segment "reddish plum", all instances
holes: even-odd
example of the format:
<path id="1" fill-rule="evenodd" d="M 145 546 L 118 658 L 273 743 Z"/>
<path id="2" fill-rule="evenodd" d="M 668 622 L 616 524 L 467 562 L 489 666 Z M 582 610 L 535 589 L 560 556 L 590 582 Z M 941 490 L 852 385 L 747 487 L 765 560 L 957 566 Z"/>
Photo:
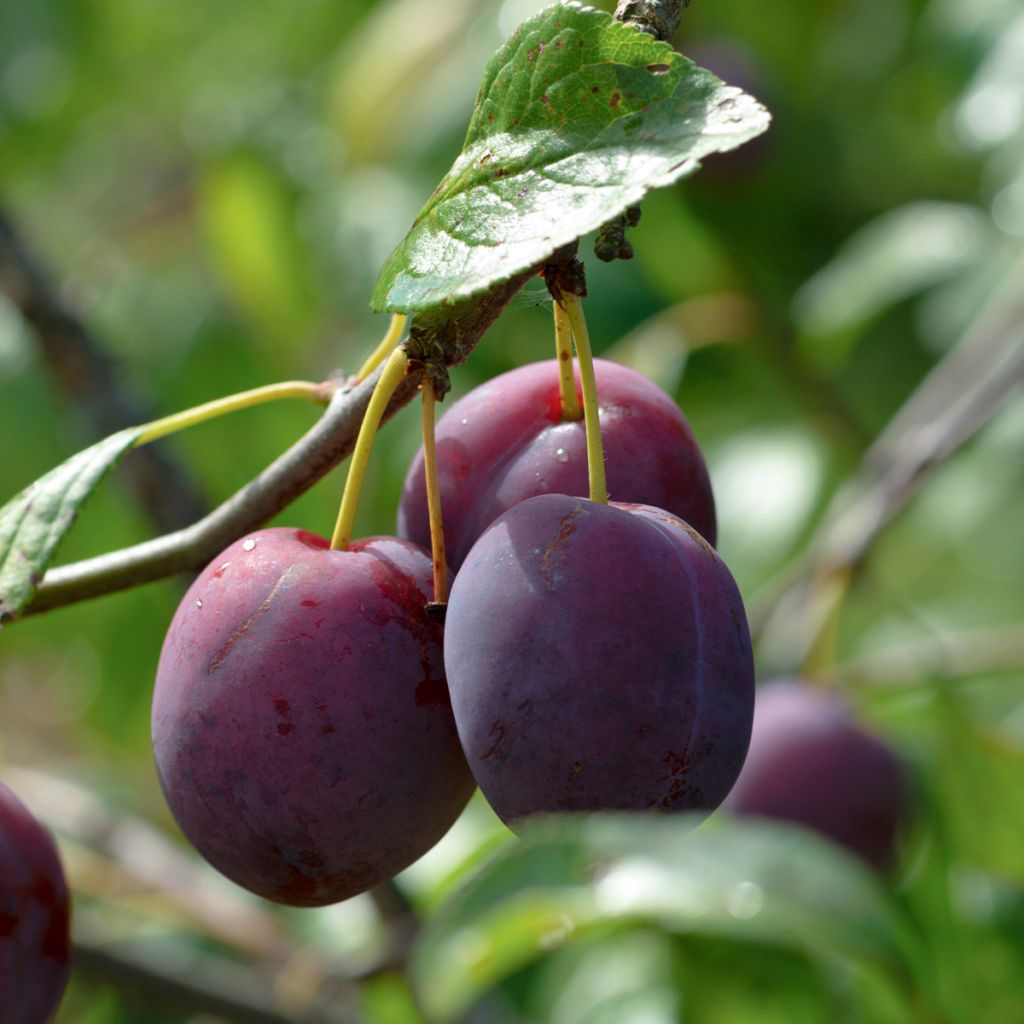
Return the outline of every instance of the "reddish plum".
<path id="1" fill-rule="evenodd" d="M 63 872 L 53 839 L 8 787 L 0 783 L 0 1018 L 7 1024 L 41 1024 L 52 1019 L 67 984 L 70 962 L 69 897 Z"/>
<path id="2" fill-rule="evenodd" d="M 734 812 L 789 821 L 805 826 L 850 849 L 876 868 L 884 868 L 893 861 L 898 833 L 907 813 L 907 784 L 902 763 L 887 746 L 854 721 L 846 705 L 835 696 L 798 681 L 779 681 L 758 687 L 750 748 L 742 773 L 724 805 Z"/>
<path id="3" fill-rule="evenodd" d="M 562 421 L 557 362 L 553 360 L 525 366 L 494 378 L 457 401 L 437 424 L 439 485 L 449 565 L 457 571 L 476 539 L 498 516 L 525 499 L 550 492 L 581 496 L 589 494 L 583 420 Z M 683 519 L 714 545 L 716 535 L 714 503 L 705 463 L 686 419 L 669 396 L 638 372 L 608 361 L 595 360 L 608 490 L 612 499 L 658 506 Z M 408 471 L 398 517 L 398 534 L 428 547 L 429 527 L 421 450 Z"/>
<path id="4" fill-rule="evenodd" d="M 412 543 L 386 537 L 357 541 L 347 551 L 330 551 L 326 540 L 303 531 L 279 528 L 260 531 L 234 543 L 209 565 L 190 588 L 169 629 L 158 668 L 153 709 L 153 739 L 157 767 L 170 808 L 186 836 L 211 864 L 243 887 L 282 903 L 311 906 L 340 901 L 386 880 L 421 856 L 446 832 L 469 798 L 473 784 L 457 739 L 443 670 L 442 631 L 424 610 L 431 597 L 431 557 Z"/>
<path id="5" fill-rule="evenodd" d="M 713 810 L 738 776 L 748 744 L 753 706 L 753 663 L 744 610 L 732 576 L 710 546 L 688 524 L 658 509 L 635 505 L 604 505 L 560 494 L 529 499 L 500 516 L 477 541 L 453 584 L 446 625 L 445 662 L 459 734 L 478 785 L 499 816 L 508 823 L 541 812 L 606 810 Z"/>

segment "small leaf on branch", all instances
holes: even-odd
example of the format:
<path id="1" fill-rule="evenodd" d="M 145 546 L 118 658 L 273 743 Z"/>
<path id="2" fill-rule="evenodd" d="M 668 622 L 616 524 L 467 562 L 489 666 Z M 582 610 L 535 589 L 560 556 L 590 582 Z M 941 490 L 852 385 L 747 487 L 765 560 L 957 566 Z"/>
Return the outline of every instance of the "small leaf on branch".
<path id="1" fill-rule="evenodd" d="M 411 231 L 385 263 L 371 301 L 377 311 L 417 312 L 474 295 L 546 259 L 559 247 L 615 218 L 654 188 L 668 185 L 695 170 L 706 155 L 733 149 L 766 130 L 770 115 L 755 99 L 703 70 L 662 42 L 601 12 L 569 2 L 552 6 L 523 23 L 488 63 L 462 152 L 419 215 Z"/>
<path id="2" fill-rule="evenodd" d="M 70 529 L 82 505 L 121 455 L 132 445 L 141 432 L 141 428 L 131 428 L 119 432 L 78 453 L 36 481 L 0 509 L 0 620 L 17 615 L 28 605 L 61 540 Z"/>

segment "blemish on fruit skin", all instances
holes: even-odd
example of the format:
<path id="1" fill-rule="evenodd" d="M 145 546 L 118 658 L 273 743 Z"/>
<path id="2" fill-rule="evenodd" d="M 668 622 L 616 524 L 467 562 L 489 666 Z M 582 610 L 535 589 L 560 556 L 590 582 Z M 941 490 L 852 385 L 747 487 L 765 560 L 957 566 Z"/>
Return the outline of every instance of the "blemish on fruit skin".
<path id="1" fill-rule="evenodd" d="M 320 602 L 312 599 L 304 599 L 300 601 L 300 607 L 310 608 L 314 608 L 319 606 Z"/>
<path id="2" fill-rule="evenodd" d="M 227 568 L 231 565 L 230 561 L 224 563 L 213 572 L 210 579 L 218 579 L 223 576 Z"/>
<path id="3" fill-rule="evenodd" d="M 273 705 L 276 711 L 280 716 L 285 717 L 287 716 L 290 710 L 290 705 L 288 701 L 284 699 L 275 699 Z"/>
<path id="4" fill-rule="evenodd" d="M 572 769 L 573 774 L 579 774 L 582 772 L 583 768 L 582 764 L 578 761 L 573 764 Z"/>
<path id="5" fill-rule="evenodd" d="M 507 727 L 502 723 L 497 721 L 493 723 L 488 735 L 495 738 L 491 746 L 486 752 L 481 755 L 481 760 L 487 760 L 494 755 L 505 738 L 507 734 Z"/>
<path id="6" fill-rule="evenodd" d="M 328 723 L 320 730 L 322 735 L 328 735 L 332 734 L 336 732 L 336 727 L 332 724 Z"/>
<path id="7" fill-rule="evenodd" d="M 206 671 L 207 675 L 212 675 L 224 662 L 228 657 L 236 644 L 244 637 L 258 617 L 268 612 L 281 589 L 289 584 L 291 579 L 300 568 L 292 564 L 283 572 L 259 608 L 248 617 L 228 638 L 208 665 Z"/>
<path id="8" fill-rule="evenodd" d="M 324 550 L 328 549 L 330 545 L 329 541 L 325 538 L 306 530 L 295 530 L 295 536 L 298 541 L 306 546 Z"/>
<path id="9" fill-rule="evenodd" d="M 292 732 L 295 728 L 294 723 L 280 723 L 277 727 L 278 734 L 284 736 Z"/>
<path id="10" fill-rule="evenodd" d="M 571 512 L 562 517 L 559 531 L 540 557 L 539 566 L 541 573 L 545 578 L 550 579 L 551 567 L 551 560 L 577 530 L 576 521 L 583 513 L 585 508 L 581 505 L 577 505 Z"/>

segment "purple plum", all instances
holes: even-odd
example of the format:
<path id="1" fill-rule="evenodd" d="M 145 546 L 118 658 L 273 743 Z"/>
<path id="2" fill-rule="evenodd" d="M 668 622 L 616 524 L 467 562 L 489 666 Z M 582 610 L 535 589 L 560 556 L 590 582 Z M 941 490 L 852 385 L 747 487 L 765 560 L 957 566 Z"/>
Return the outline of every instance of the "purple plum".
<path id="1" fill-rule="evenodd" d="M 588 484 L 584 421 L 563 421 L 556 360 L 524 366 L 492 379 L 458 400 L 438 422 L 436 433 L 440 493 L 449 565 L 456 572 L 477 538 L 498 516 L 525 499 L 547 493 L 587 496 Z M 672 399 L 648 379 L 632 369 L 603 360 L 594 361 L 609 495 L 613 500 L 655 505 L 685 520 L 712 544 L 717 540 L 714 503 L 705 463 L 688 423 Z M 398 533 L 426 547 L 430 539 L 421 448 L 407 475 L 398 515 Z"/>
<path id="2" fill-rule="evenodd" d="M 893 863 L 899 831 L 908 813 L 907 777 L 901 761 L 884 743 L 864 729 L 852 717 L 846 704 L 834 695 L 804 683 L 786 680 L 763 684 L 757 690 L 752 738 L 745 766 L 724 806 L 736 814 L 761 816 L 800 824 L 851 850 L 876 868 L 883 869 Z"/>
<path id="3" fill-rule="evenodd" d="M 563 495 L 545 495 L 526 500 L 495 520 L 478 540 L 453 583 L 446 626 L 445 661 L 459 735 L 477 783 L 497 814 L 507 823 L 543 812 L 614 810 L 712 811 L 728 793 L 742 766 L 751 728 L 754 680 L 750 640 L 743 606 L 733 579 L 710 545 L 686 523 L 660 509 L 628 504 L 606 505 Z"/>
<path id="4" fill-rule="evenodd" d="M 203 571 L 185 596 L 168 631 L 157 672 L 152 724 L 156 763 L 169 806 L 186 837 L 213 866 L 239 884 L 267 898 L 291 905 L 314 906 L 340 901 L 389 879 L 432 847 L 449 828 L 469 798 L 474 786 L 458 742 L 443 670 L 442 630 L 424 610 L 432 595 L 431 556 L 413 544 L 393 538 L 372 538 L 353 543 L 347 551 L 330 551 L 327 540 L 301 530 L 276 528 L 259 531 L 231 545 Z"/>
<path id="5" fill-rule="evenodd" d="M 53 838 L 8 787 L 0 783 L 0 1019 L 6 1024 L 44 1024 L 53 1018 L 67 984 L 70 966 L 69 895 Z"/>

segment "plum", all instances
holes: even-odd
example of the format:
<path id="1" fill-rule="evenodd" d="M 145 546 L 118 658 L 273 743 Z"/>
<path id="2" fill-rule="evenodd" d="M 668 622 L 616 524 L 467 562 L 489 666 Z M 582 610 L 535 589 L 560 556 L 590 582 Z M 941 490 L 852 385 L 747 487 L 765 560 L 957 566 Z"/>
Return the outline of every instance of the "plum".
<path id="1" fill-rule="evenodd" d="M 734 813 L 778 819 L 800 824 L 851 850 L 876 868 L 883 869 L 893 862 L 898 836 L 908 810 L 907 778 L 901 761 L 884 743 L 856 723 L 842 699 L 800 681 L 782 680 L 763 684 L 757 690 L 751 743 L 744 769 L 724 805 Z"/>
<path id="2" fill-rule="evenodd" d="M 501 514 L 527 498 L 551 492 L 586 497 L 588 486 L 584 425 L 582 420 L 562 421 L 557 361 L 553 360 L 524 366 L 494 378 L 457 401 L 441 419 L 436 430 L 440 495 L 449 565 L 456 572 L 479 535 Z M 716 538 L 714 503 L 706 467 L 689 425 L 673 400 L 643 375 L 610 361 L 595 360 L 608 490 L 613 500 L 655 505 L 685 520 L 713 545 Z M 421 448 L 407 474 L 398 515 L 398 534 L 428 547 L 430 538 Z"/>
<path id="3" fill-rule="evenodd" d="M 485 797 L 505 823 L 543 812 L 610 810 L 712 811 L 726 795 L 741 769 L 751 729 L 754 681 L 750 639 L 740 595 L 724 563 L 694 529 L 662 510 L 640 505 L 606 505 L 564 495 L 542 495 L 520 503 L 493 522 L 475 544 L 453 584 L 446 623 L 445 663 L 458 730 L 470 767 Z"/>
<path id="4" fill-rule="evenodd" d="M 64 875 L 53 839 L 9 788 L 0 783 L 0 1018 L 6 1024 L 41 1024 L 52 1019 L 67 984 L 70 966 L 69 897 Z"/>
<path id="5" fill-rule="evenodd" d="M 274 528 L 257 532 L 230 545 L 194 582 L 173 619 L 160 657 L 153 703 L 152 730 L 156 764 L 170 809 L 187 838 L 212 865 L 237 883 L 269 899 L 292 905 L 313 906 L 340 901 L 386 880 L 424 854 L 449 828 L 469 798 L 474 785 L 458 742 L 443 670 L 442 628 L 425 613 L 432 581 L 431 557 L 413 544 L 393 538 L 369 538 L 343 551 L 330 551 L 326 539 L 298 529 Z"/>

